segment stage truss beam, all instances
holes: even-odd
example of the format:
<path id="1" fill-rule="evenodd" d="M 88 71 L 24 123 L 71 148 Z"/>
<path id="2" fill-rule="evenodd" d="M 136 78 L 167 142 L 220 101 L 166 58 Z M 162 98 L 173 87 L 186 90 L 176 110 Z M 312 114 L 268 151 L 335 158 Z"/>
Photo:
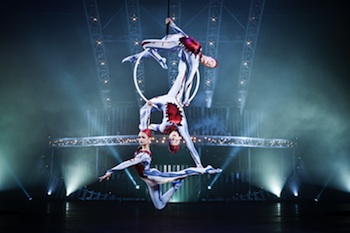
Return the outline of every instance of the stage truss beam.
<path id="1" fill-rule="evenodd" d="M 239 74 L 238 83 L 238 95 L 237 100 L 241 115 L 244 109 L 248 93 L 248 88 L 251 76 L 255 51 L 257 43 L 260 26 L 262 16 L 264 7 L 265 0 L 252 0 L 248 19 L 246 29 L 245 37 L 243 45 L 242 55 Z"/>
<path id="2" fill-rule="evenodd" d="M 125 4 L 127 20 L 128 27 L 129 33 L 129 42 L 130 54 L 135 54 L 141 51 L 142 45 L 141 47 L 142 40 L 140 10 L 139 0 L 125 0 Z M 136 72 L 136 80 L 138 84 L 140 91 L 144 94 L 145 86 L 145 78 L 144 65 L 141 61 Z M 142 99 L 136 90 L 136 96 L 139 107 L 141 107 L 144 103 L 143 99 Z M 132 74 L 133 72 L 134 66 L 132 66 Z"/>
<path id="3" fill-rule="evenodd" d="M 192 136 L 191 138 L 195 145 L 200 146 L 214 146 L 221 147 L 225 146 L 234 147 L 262 148 L 280 148 L 291 149 L 297 146 L 297 144 L 295 141 L 286 139 L 277 139 L 259 138 L 249 137 L 227 136 L 199 136 Z M 59 138 L 53 139 L 49 141 L 49 147 L 54 148 L 86 147 L 114 146 L 137 146 L 138 144 L 137 135 L 121 135 L 119 136 L 102 136 L 74 138 Z M 167 146 L 168 142 L 167 137 L 162 135 L 152 136 L 152 140 L 154 143 Z"/>
<path id="4" fill-rule="evenodd" d="M 218 49 L 220 38 L 221 18 L 222 16 L 223 0 L 209 0 L 208 23 L 206 41 L 204 54 L 216 58 L 218 54 Z M 210 108 L 212 103 L 212 99 L 215 87 L 215 83 L 217 78 L 217 69 L 213 69 L 204 67 L 204 89 L 206 96 L 206 107 Z"/>
<path id="5" fill-rule="evenodd" d="M 178 68 L 179 58 L 177 53 L 172 51 L 168 52 L 168 76 L 169 88 L 171 88 L 173 84 L 174 83 L 178 73 Z M 169 16 L 177 25 L 181 27 L 181 0 L 169 0 Z"/>
<path id="6" fill-rule="evenodd" d="M 87 23 L 88 24 L 92 47 L 94 54 L 95 61 L 97 72 L 97 78 L 99 79 L 99 83 L 101 91 L 101 96 L 103 104 L 106 109 L 111 107 L 110 86 L 110 78 L 108 65 L 106 53 L 105 42 L 103 36 L 101 24 L 101 19 L 99 13 L 98 6 L 96 0 L 84 0 L 84 5 Z"/>

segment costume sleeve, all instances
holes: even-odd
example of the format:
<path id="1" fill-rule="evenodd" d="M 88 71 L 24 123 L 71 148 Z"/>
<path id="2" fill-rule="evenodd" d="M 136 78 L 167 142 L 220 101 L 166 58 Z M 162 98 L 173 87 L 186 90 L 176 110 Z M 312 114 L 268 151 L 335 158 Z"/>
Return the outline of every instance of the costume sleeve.
<path id="1" fill-rule="evenodd" d="M 117 171 L 122 170 L 135 165 L 142 162 L 148 155 L 149 158 L 149 155 L 148 154 L 144 152 L 140 152 L 133 158 L 122 162 L 109 170 L 107 171 L 109 172 L 113 172 Z"/>

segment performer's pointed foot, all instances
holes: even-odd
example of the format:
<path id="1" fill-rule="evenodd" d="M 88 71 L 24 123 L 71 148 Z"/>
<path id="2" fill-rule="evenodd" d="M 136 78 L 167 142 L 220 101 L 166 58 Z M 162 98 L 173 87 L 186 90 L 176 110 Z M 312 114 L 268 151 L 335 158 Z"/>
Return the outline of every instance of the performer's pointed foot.
<path id="1" fill-rule="evenodd" d="M 172 182 L 173 187 L 177 190 L 180 186 L 181 188 L 182 182 L 183 184 L 183 179 L 179 179 Z"/>
<path id="2" fill-rule="evenodd" d="M 215 169 L 210 165 L 208 165 L 205 169 L 205 173 L 211 174 L 215 174 L 223 172 L 221 171 L 223 170 L 219 168 Z"/>
<path id="3" fill-rule="evenodd" d="M 166 62 L 166 58 L 161 58 L 159 61 L 159 63 L 163 69 L 168 69 Z"/>
<path id="4" fill-rule="evenodd" d="M 134 56 L 136 55 L 132 55 L 130 56 L 129 56 L 123 59 L 122 62 L 122 63 L 129 62 L 134 63 L 137 59 L 139 57 Z"/>

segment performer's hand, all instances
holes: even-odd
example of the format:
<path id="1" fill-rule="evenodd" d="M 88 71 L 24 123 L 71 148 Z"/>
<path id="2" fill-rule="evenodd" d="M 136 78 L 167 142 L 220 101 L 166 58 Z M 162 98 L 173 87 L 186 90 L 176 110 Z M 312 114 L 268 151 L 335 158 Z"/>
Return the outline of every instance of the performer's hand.
<path id="1" fill-rule="evenodd" d="M 172 20 L 170 18 L 166 18 L 165 20 L 165 24 L 170 24 Z"/>
<path id="2" fill-rule="evenodd" d="M 108 181 L 110 178 L 112 174 L 113 173 L 107 172 L 106 171 L 105 175 L 99 177 L 99 182 L 101 182 L 106 179 Z"/>
<path id="3" fill-rule="evenodd" d="M 166 18 L 165 23 L 167 25 L 172 26 L 174 23 L 171 18 Z"/>

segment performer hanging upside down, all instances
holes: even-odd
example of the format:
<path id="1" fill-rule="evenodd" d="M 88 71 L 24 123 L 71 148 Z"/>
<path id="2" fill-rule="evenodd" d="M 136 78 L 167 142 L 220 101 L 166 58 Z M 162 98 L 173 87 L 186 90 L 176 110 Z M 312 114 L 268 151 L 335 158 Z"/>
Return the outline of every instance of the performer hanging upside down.
<path id="1" fill-rule="evenodd" d="M 203 166 L 199 155 L 192 141 L 188 130 L 188 126 L 184 110 L 182 103 L 182 99 L 185 82 L 185 70 L 183 67 L 187 65 L 181 59 L 178 66 L 178 74 L 173 85 L 166 95 L 158 96 L 151 99 L 140 109 L 140 130 L 146 129 L 150 129 L 153 131 L 168 134 L 169 146 L 169 152 L 175 153 L 179 150 L 182 138 L 185 140 L 188 149 L 197 167 L 202 168 Z M 158 124 L 151 123 L 151 112 L 156 111 L 162 111 L 163 115 L 162 122 Z"/>
<path id="2" fill-rule="evenodd" d="M 188 106 L 190 103 L 190 93 L 194 77 L 199 67 L 199 63 L 203 64 L 209 68 L 215 68 L 218 64 L 217 60 L 209 56 L 205 56 L 202 52 L 202 48 L 199 42 L 193 38 L 189 36 L 182 30 L 168 17 L 165 22 L 177 33 L 168 35 L 167 35 L 161 39 L 148 39 L 143 41 L 142 45 L 145 50 L 137 54 L 129 56 L 123 59 L 122 62 L 135 62 L 140 56 L 144 57 L 148 57 L 152 56 L 164 69 L 167 69 L 166 59 L 162 57 L 159 53 L 163 50 L 174 50 L 180 53 L 179 57 L 185 62 L 187 63 L 187 70 L 188 70 L 183 102 L 184 105 Z M 183 68 L 186 69 L 186 66 Z"/>
<path id="3" fill-rule="evenodd" d="M 206 174 L 213 174 L 220 173 L 222 169 L 215 169 L 209 165 L 205 168 L 198 168 L 192 167 L 182 170 L 175 172 L 160 172 L 159 170 L 150 167 L 152 159 L 150 148 L 151 141 L 152 131 L 146 129 L 139 132 L 138 137 L 139 146 L 134 154 L 134 158 L 125 161 L 112 168 L 106 172 L 103 176 L 99 177 L 100 182 L 104 180 L 109 180 L 113 172 L 125 169 L 132 166 L 135 166 L 137 172 L 142 180 L 146 183 L 150 197 L 155 207 L 160 210 L 164 208 L 170 199 L 182 184 L 184 178 L 195 175 Z M 173 186 L 168 191 L 162 194 L 161 184 L 172 182 Z"/>

